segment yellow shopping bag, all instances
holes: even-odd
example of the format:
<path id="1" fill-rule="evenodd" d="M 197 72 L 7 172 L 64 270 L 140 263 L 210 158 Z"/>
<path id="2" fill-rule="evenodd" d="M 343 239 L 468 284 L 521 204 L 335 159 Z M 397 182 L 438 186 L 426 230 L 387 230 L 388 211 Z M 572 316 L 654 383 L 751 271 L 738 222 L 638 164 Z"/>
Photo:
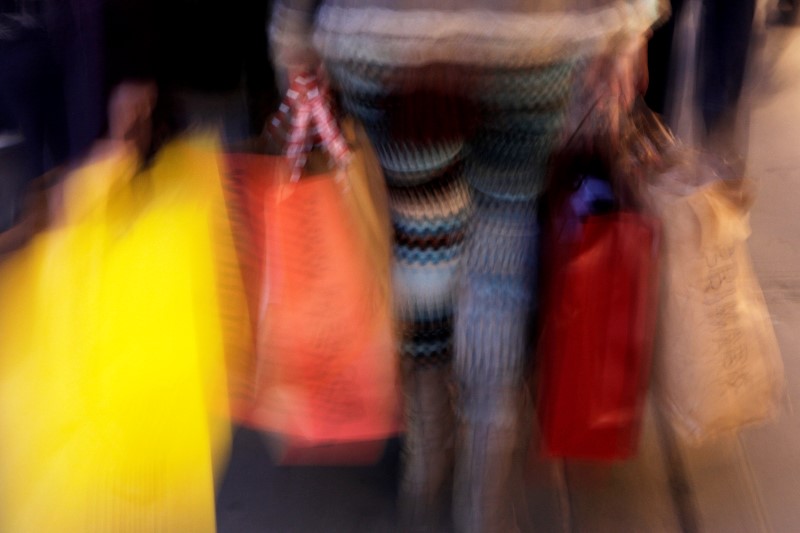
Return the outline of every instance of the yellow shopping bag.
<path id="1" fill-rule="evenodd" d="M 228 445 L 226 362 L 235 361 L 248 346 L 248 320 L 225 216 L 215 141 L 188 137 L 166 146 L 149 169 L 141 172 L 136 155 L 119 147 L 104 150 L 68 177 L 61 189 L 61 207 L 47 229 L 0 267 L 0 451 L 0 531 L 11 533 L 57 531 L 162 532 L 199 532 L 215 530 L 214 501 L 215 477 Z"/>

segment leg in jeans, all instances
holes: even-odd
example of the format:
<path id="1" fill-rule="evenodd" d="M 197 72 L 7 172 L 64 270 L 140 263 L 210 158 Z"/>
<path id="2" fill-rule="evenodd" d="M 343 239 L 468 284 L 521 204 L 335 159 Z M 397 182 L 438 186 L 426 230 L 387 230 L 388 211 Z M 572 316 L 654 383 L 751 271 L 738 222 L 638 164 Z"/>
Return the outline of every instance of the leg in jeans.
<path id="1" fill-rule="evenodd" d="M 460 432 L 457 454 L 456 491 L 456 521 L 459 532 L 515 532 L 513 501 L 518 481 L 515 477 L 520 466 L 513 463 L 519 451 L 522 424 L 531 423 L 520 418 L 523 403 L 525 367 L 532 350 L 529 326 L 534 304 L 537 230 L 535 201 L 504 201 L 475 192 L 473 220 L 465 255 L 457 322 L 455 373 L 457 377 Z"/>
<path id="2" fill-rule="evenodd" d="M 756 0 L 704 0 L 701 18 L 701 28 L 698 70 L 698 97 L 706 134 L 714 146 L 724 151 L 735 151 L 741 147 L 737 147 L 735 137 L 737 126 L 738 115 L 741 110 L 740 102 L 748 60 Z"/>
<path id="3" fill-rule="evenodd" d="M 462 262 L 455 330 L 454 374 L 458 387 L 458 420 L 460 427 L 456 469 L 456 523 L 460 532 L 504 533 L 517 530 L 513 506 L 521 465 L 516 464 L 523 434 L 531 421 L 522 419 L 526 372 L 532 352 L 531 327 L 536 298 L 538 225 L 536 218 L 537 198 L 543 184 L 549 155 L 561 126 L 572 68 L 568 63 L 525 70 L 492 71 L 485 74 L 487 89 L 479 92 L 484 124 L 471 141 L 466 173 L 473 190 L 473 212 Z"/>
<path id="4" fill-rule="evenodd" d="M 661 114 L 665 113 L 668 102 L 673 56 L 672 54 L 676 22 L 681 18 L 684 0 L 670 0 L 671 16 L 663 24 L 656 28 L 648 44 L 648 58 L 649 82 L 645 97 L 646 104 L 654 111 Z"/>

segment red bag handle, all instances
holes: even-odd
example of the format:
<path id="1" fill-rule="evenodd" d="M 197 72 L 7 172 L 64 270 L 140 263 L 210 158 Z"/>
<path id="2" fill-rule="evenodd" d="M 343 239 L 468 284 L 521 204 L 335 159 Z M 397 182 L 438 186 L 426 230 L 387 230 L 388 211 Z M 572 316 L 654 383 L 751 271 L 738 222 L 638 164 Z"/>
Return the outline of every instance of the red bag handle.
<path id="1" fill-rule="evenodd" d="M 351 152 L 331 110 L 328 91 L 320 85 L 315 74 L 301 73 L 294 77 L 279 109 L 271 123 L 275 130 L 289 122 L 289 132 L 286 149 L 286 154 L 292 165 L 291 182 L 298 182 L 316 138 L 318 138 L 321 144 L 336 165 L 343 167 L 350 162 Z"/>

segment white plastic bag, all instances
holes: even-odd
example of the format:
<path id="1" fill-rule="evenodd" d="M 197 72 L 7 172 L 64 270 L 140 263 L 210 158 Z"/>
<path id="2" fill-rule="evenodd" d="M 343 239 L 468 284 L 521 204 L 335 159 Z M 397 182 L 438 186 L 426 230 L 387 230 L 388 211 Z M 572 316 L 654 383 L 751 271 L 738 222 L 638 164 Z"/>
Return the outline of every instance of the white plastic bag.
<path id="1" fill-rule="evenodd" d="M 713 166 L 700 158 L 687 157 L 651 184 L 648 191 L 653 207 L 662 219 L 664 251 L 662 307 L 654 366 L 654 392 L 680 434 L 695 443 L 712 436 L 768 419 L 775 414 L 783 392 L 783 368 L 779 349 L 763 295 L 752 267 L 746 241 L 750 232 L 748 214 L 751 195 L 746 182 L 720 179 Z"/>

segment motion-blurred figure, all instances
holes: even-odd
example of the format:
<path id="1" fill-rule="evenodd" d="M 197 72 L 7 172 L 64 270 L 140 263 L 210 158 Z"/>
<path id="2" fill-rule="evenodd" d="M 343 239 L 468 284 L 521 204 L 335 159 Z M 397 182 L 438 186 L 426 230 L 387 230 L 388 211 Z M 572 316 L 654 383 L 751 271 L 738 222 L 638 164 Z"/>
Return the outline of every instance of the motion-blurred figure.
<path id="1" fill-rule="evenodd" d="M 102 132 L 105 124 L 105 110 L 102 31 L 103 27 L 102 0 L 79 0 L 68 2 L 53 0 L 1 0 L 0 8 L 0 107 L 8 118 L 9 126 L 24 136 L 22 164 L 12 177 L 3 173 L 0 179 L 13 180 L 15 185 L 7 188 L 10 197 L 0 199 L 3 205 L 0 209 L 18 210 L 20 197 L 30 180 L 84 152 Z"/>
<path id="2" fill-rule="evenodd" d="M 742 96 L 753 32 L 753 24 L 757 0 L 671 0 L 672 18 L 655 31 L 649 46 L 650 84 L 645 100 L 654 111 L 675 116 L 677 106 L 681 106 L 677 80 L 686 77 L 691 85 L 687 89 L 695 94 L 689 103 L 697 113 L 695 130 L 700 144 L 733 158 L 742 159 L 744 148 L 742 138 L 742 115 L 745 111 Z M 695 56 L 695 61 L 687 63 L 685 55 L 677 52 L 679 24 L 685 11 L 693 7 L 699 7 L 699 18 L 687 42 L 696 38 L 696 49 L 686 51 L 686 56 Z"/>
<path id="3" fill-rule="evenodd" d="M 603 57 L 606 68 L 592 68 L 594 82 L 610 107 L 631 100 L 638 79 L 632 74 L 644 34 L 663 12 L 657 0 L 454 0 L 432 4 L 421 0 L 284 0 L 276 4 L 272 33 L 276 62 L 287 71 L 316 69 L 320 57 L 346 109 L 363 122 L 381 161 L 389 191 L 395 238 L 395 299 L 403 333 L 401 355 L 404 368 L 407 412 L 406 458 L 401 500 L 409 525 L 438 532 L 437 515 L 447 491 L 455 447 L 455 515 L 458 531 L 515 532 L 513 479 L 520 469 L 514 459 L 529 421 L 523 417 L 524 383 L 532 349 L 530 324 L 536 300 L 537 256 L 537 199 L 543 187 L 548 158 L 559 137 L 574 75 L 581 77 L 588 61 Z"/>
<path id="4" fill-rule="evenodd" d="M 219 129 L 225 140 L 233 144 L 261 131 L 267 115 L 278 105 L 271 66 L 269 62 L 266 28 L 272 0 L 238 0 L 221 5 L 213 1 L 171 0 L 162 3 L 154 0 L 107 0 L 109 66 L 112 77 L 118 78 L 132 70 L 136 79 L 149 79 L 157 84 L 161 101 L 168 104 L 179 125 L 185 127 L 211 127 Z"/>
<path id="5" fill-rule="evenodd" d="M 106 104 L 110 89 L 126 81 L 154 81 L 171 96 L 177 95 L 191 113 L 240 121 L 244 137 L 251 131 L 260 132 L 264 119 L 275 103 L 275 92 L 268 60 L 265 24 L 271 1 L 239 2 L 221 9 L 215 3 L 178 0 L 160 3 L 149 0 L 79 0 L 68 2 L 53 0 L 0 0 L 0 65 L 3 75 L 0 79 L 0 115 L 12 117 L 26 139 L 31 161 L 31 173 L 35 175 L 82 153 L 104 132 Z"/>

